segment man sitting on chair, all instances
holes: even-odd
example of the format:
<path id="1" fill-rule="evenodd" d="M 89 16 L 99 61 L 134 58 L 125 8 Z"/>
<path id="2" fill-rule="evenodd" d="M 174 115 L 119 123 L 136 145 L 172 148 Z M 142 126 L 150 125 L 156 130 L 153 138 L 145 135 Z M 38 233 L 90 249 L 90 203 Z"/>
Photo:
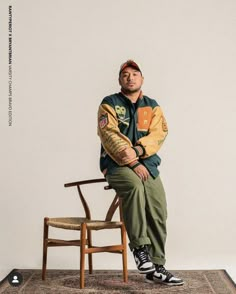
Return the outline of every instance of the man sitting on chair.
<path id="1" fill-rule="evenodd" d="M 119 83 L 121 87 L 121 92 L 105 97 L 101 102 L 98 113 L 98 133 L 102 144 L 100 162 L 100 168 L 109 184 L 115 189 L 117 193 L 122 199 L 123 216 L 128 236 L 130 241 L 129 246 L 133 253 L 138 270 L 142 274 L 146 274 L 146 281 L 152 283 L 156 282 L 171 285 L 182 285 L 184 282 L 166 270 L 164 266 L 166 260 L 165 255 L 166 229 L 167 209 L 165 193 L 159 174 L 158 167 L 161 161 L 160 157 L 156 154 L 162 145 L 168 133 L 167 125 L 162 110 L 155 100 L 143 95 L 141 89 L 144 79 L 141 70 L 137 63 L 132 60 L 129 60 L 121 65 L 119 73 Z"/>

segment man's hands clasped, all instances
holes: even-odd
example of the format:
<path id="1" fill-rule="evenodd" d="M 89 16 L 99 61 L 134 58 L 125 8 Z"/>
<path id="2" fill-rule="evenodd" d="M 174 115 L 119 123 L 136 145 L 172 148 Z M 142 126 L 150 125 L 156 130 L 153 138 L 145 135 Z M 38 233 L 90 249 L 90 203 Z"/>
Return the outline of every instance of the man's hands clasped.
<path id="1" fill-rule="evenodd" d="M 129 166 L 136 174 L 142 181 L 146 181 L 150 175 L 149 172 L 145 166 L 138 161 L 137 153 L 134 149 L 130 147 L 123 150 L 118 153 L 118 157 L 124 162 L 128 162 L 132 161 L 129 165 Z"/>

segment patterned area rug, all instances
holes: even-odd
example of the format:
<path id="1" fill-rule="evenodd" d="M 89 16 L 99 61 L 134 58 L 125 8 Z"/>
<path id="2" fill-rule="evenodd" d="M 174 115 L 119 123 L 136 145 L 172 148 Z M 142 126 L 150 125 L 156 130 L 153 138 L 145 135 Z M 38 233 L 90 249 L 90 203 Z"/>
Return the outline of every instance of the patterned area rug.
<path id="1" fill-rule="evenodd" d="M 95 271 L 91 276 L 86 272 L 85 283 L 85 289 L 79 289 L 79 272 L 76 270 L 48 270 L 47 273 L 46 281 L 41 281 L 41 270 L 13 270 L 21 274 L 23 279 L 21 285 L 17 286 L 11 286 L 9 283 L 7 277 L 1 284 L 0 289 L 0 293 L 25 293 L 34 294 L 41 293 L 45 294 L 50 293 L 60 294 L 65 293 L 101 293 L 105 294 L 136 293 L 150 294 L 155 293 L 165 293 L 169 294 L 173 293 L 196 294 L 231 294 L 236 293 L 236 289 L 235 285 L 224 270 L 192 270 L 172 271 L 173 273 L 185 280 L 184 286 L 169 286 L 157 284 L 153 285 L 145 282 L 143 274 L 142 276 L 136 271 L 129 271 L 128 283 L 123 283 L 121 271 Z"/>

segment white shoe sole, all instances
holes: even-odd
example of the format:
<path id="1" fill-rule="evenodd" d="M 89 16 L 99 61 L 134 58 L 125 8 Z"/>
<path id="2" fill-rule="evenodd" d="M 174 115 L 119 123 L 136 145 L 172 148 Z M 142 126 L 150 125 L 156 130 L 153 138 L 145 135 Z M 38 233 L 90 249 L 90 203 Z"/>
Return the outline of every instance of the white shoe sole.
<path id="1" fill-rule="evenodd" d="M 152 284 L 162 284 L 170 286 L 180 286 L 184 284 L 184 280 L 183 282 L 175 283 L 171 283 L 171 282 L 169 283 L 164 281 L 158 280 L 154 279 L 156 280 L 153 280 L 145 279 L 146 282 Z"/>

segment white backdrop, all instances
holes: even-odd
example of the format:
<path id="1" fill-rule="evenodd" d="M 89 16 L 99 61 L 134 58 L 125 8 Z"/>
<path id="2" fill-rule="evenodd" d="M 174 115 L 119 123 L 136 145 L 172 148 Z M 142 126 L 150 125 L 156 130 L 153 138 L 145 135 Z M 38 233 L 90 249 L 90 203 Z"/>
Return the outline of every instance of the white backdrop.
<path id="1" fill-rule="evenodd" d="M 143 90 L 146 95 L 156 99 L 162 107 L 167 119 L 170 132 L 160 154 L 162 158 L 161 174 L 167 194 L 169 213 L 168 220 L 167 265 L 168 269 L 199 269 L 225 268 L 236 273 L 235 193 L 236 135 L 236 6 L 235 0 L 181 0 L 177 1 L 145 0 L 109 0 L 91 1 L 74 0 L 8 1 L 0 1 L 0 52 L 1 104 L 0 113 L 1 147 L 1 195 L 0 218 L 1 229 L 0 258 L 0 274 L 2 279 L 12 268 L 40 268 L 42 257 L 42 225 L 44 216 L 76 216 L 82 212 L 75 190 L 63 188 L 65 182 L 101 177 L 98 165 L 100 144 L 96 132 L 96 118 L 98 105 L 104 96 L 119 91 L 118 80 L 119 64 L 132 57 L 141 65 L 145 80 Z M 49 248 L 48 268 L 79 268 L 78 248 Z M 12 63 L 12 126 L 8 126 L 8 101 L 9 5 L 12 5 L 12 52 L 13 56 Z M 121 269 L 120 256 L 101 254 L 94 257 L 95 269 Z M 103 192 L 101 187 L 93 197 L 92 206 L 97 210 L 109 202 L 110 195 Z M 136 268 L 131 253 L 129 253 L 129 269 Z M 105 238 L 113 240 L 115 235 L 111 234 Z M 98 237 L 100 243 L 106 236 Z"/>

